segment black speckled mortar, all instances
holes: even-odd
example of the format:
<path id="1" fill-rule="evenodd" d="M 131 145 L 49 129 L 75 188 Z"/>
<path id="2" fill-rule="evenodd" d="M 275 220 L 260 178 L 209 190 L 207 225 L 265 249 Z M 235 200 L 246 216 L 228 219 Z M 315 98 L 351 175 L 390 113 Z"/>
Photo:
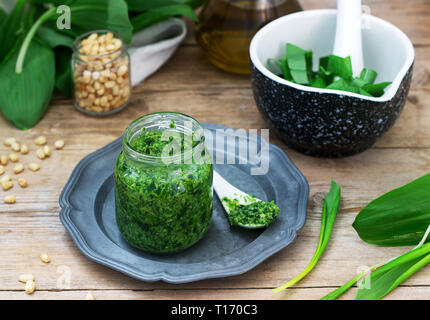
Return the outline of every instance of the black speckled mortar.
<path id="1" fill-rule="evenodd" d="M 411 42 L 403 32 L 387 22 L 372 16 L 364 16 L 363 45 L 365 66 L 377 70 L 379 74 L 377 82 L 392 81 L 393 83 L 379 99 L 341 91 L 306 87 L 285 80 L 277 76 L 267 69 L 267 59 L 272 58 L 279 58 L 285 54 L 285 44 L 289 42 L 314 51 L 314 65 L 318 65 L 318 57 L 329 55 L 333 47 L 336 22 L 336 10 L 310 10 L 285 16 L 270 23 L 260 30 L 252 40 L 250 51 L 252 64 L 251 77 L 254 96 L 258 108 L 265 119 L 288 146 L 308 155 L 326 157 L 339 157 L 351 155 L 364 151 L 373 145 L 380 136 L 391 128 L 403 109 L 410 86 L 414 57 L 414 50 Z"/>

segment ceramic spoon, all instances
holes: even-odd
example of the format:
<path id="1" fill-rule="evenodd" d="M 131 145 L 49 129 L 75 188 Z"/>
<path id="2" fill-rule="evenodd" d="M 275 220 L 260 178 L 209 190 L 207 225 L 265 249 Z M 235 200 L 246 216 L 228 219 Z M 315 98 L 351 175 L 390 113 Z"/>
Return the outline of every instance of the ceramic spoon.
<path id="1" fill-rule="evenodd" d="M 333 52 L 333 54 L 342 57 L 350 56 L 351 58 L 353 73 L 354 77 L 357 77 L 363 68 L 362 32 L 362 0 L 337 0 L 337 20 L 335 42 Z"/>
<path id="2" fill-rule="evenodd" d="M 223 178 L 214 170 L 213 185 L 216 192 L 221 201 L 221 202 L 228 216 L 230 213 L 230 209 L 228 205 L 222 199 L 225 197 L 232 200 L 237 200 L 239 204 L 245 205 L 251 203 L 246 199 L 250 199 L 251 196 L 233 186 Z M 267 224 L 256 224 L 252 225 L 246 224 L 239 224 L 239 226 L 245 228 L 249 229 L 253 229 L 262 228 L 267 226 Z M 262 200 L 252 197 L 257 201 L 262 201 Z"/>

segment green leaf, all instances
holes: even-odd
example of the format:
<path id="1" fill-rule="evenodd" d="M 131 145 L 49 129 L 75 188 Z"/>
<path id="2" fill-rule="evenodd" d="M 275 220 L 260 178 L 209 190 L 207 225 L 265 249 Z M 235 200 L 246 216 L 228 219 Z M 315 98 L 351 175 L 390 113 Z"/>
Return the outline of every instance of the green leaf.
<path id="1" fill-rule="evenodd" d="M 317 75 L 313 80 L 311 84 L 312 87 L 319 88 L 326 88 L 326 83 L 324 79 L 320 76 Z"/>
<path id="2" fill-rule="evenodd" d="M 103 29 L 112 30 L 122 35 L 125 41 L 129 43 L 132 36 L 132 27 L 128 15 L 128 10 L 127 5 L 124 0 L 75 0 L 70 5 L 72 19 L 71 20 L 71 30 L 60 30 L 60 32 L 75 36 L 94 30 Z M 51 28 L 55 28 L 55 23 L 60 14 L 56 14 L 51 24 Z"/>
<path id="3" fill-rule="evenodd" d="M 353 85 L 350 85 L 348 82 L 341 78 L 341 79 L 338 80 L 334 82 L 327 86 L 327 89 L 337 90 L 355 93 L 359 93 L 359 88 Z"/>
<path id="4" fill-rule="evenodd" d="M 151 10 L 157 8 L 174 5 L 185 5 L 189 6 L 194 9 L 198 8 L 209 0 L 155 0 L 157 1 L 151 0 L 126 0 L 130 11 L 144 11 Z"/>
<path id="5" fill-rule="evenodd" d="M 11 54 L 0 68 L 0 80 L 2 85 L 0 87 L 0 108 L 5 117 L 14 123 L 14 125 L 21 129 L 27 129 L 33 127 L 43 116 L 47 108 L 54 88 L 55 76 L 54 54 L 52 49 L 46 45 L 36 40 L 32 40 L 28 48 L 28 54 L 32 59 L 26 59 L 22 73 L 18 75 L 15 71 L 15 67 L 18 56 L 18 49 Z"/>
<path id="6" fill-rule="evenodd" d="M 305 85 L 310 84 L 310 81 L 308 72 L 309 58 L 311 51 L 306 51 L 294 45 L 288 43 L 286 44 L 287 58 L 287 64 L 290 72 L 293 79 L 296 83 Z"/>
<path id="7" fill-rule="evenodd" d="M 321 220 L 321 227 L 320 236 L 317 248 L 315 253 L 311 261 L 307 267 L 296 277 L 285 284 L 273 290 L 276 293 L 286 289 L 290 287 L 299 281 L 303 278 L 310 272 L 311 272 L 316 265 L 324 251 L 329 241 L 336 216 L 338 211 L 341 193 L 341 189 L 339 185 L 332 181 L 330 190 L 328 194 L 324 200 L 323 206 L 323 210 Z"/>
<path id="8" fill-rule="evenodd" d="M 71 60 L 72 52 L 69 48 L 61 46 L 55 47 L 55 60 L 56 66 L 55 85 L 56 89 L 69 96 L 72 96 L 73 92 L 73 84 L 71 66 Z"/>
<path id="9" fill-rule="evenodd" d="M 390 83 L 392 82 L 381 82 L 383 83 L 373 84 L 367 84 L 363 86 L 363 89 L 367 91 L 370 94 L 375 97 L 379 97 L 383 95 L 385 91 L 385 88 L 392 84 Z"/>
<path id="10" fill-rule="evenodd" d="M 69 36 L 59 32 L 55 29 L 50 28 L 46 26 L 42 26 L 38 29 L 37 36 L 45 42 L 51 47 L 54 48 L 58 46 L 65 46 L 70 48 L 74 47 L 73 46 L 74 39 Z"/>
<path id="11" fill-rule="evenodd" d="M 370 288 L 368 289 L 364 286 L 357 291 L 355 300 L 378 300 L 382 298 L 392 291 L 400 284 L 420 269 L 427 265 L 430 261 L 430 245 L 427 245 L 411 251 L 395 259 L 374 272 L 370 276 Z"/>
<path id="12" fill-rule="evenodd" d="M 388 246 L 395 246 L 416 245 L 423 236 L 430 222 L 430 173 L 401 187 L 391 191 L 371 202 L 362 210 L 358 214 L 353 224 L 354 228 L 362 240 L 372 244 Z"/>
<path id="13" fill-rule="evenodd" d="M 375 71 L 371 69 L 363 68 L 363 69 L 360 74 L 360 79 L 366 84 L 373 84 L 376 79 L 378 75 L 379 74 Z"/>
<path id="14" fill-rule="evenodd" d="M 330 55 L 328 58 L 327 70 L 336 76 L 337 76 L 345 80 L 352 80 L 353 73 L 352 72 L 352 68 L 351 59 L 349 56 L 345 58 L 339 57 L 334 55 Z"/>
<path id="15" fill-rule="evenodd" d="M 134 17 L 131 21 L 134 31 L 137 31 L 149 26 L 150 25 L 159 21 L 161 21 L 174 16 L 185 16 L 197 21 L 197 16 L 191 7 L 184 5 L 172 5 L 158 8 L 150 10 L 140 15 Z"/>
<path id="16" fill-rule="evenodd" d="M 3 9 L 1 7 L 0 9 L 0 32 L 5 20 L 6 20 L 7 16 L 7 15 Z"/>
<path id="17" fill-rule="evenodd" d="M 17 32 L 21 29 L 22 17 L 24 12 L 24 8 L 27 0 L 18 0 L 15 6 L 10 14 L 6 18 L 3 22 L 0 31 L 0 64 L 6 56 L 14 46 L 17 40 Z"/>
<path id="18" fill-rule="evenodd" d="M 410 251 L 387 263 L 381 263 L 372 267 L 358 275 L 342 286 L 326 295 L 320 300 L 334 300 L 351 288 L 354 285 L 364 276 L 370 271 L 371 272 L 369 285 L 371 292 L 365 292 L 367 285 L 362 287 L 357 293 L 358 299 L 380 299 L 391 291 L 428 262 L 422 261 L 422 257 L 428 257 L 430 250 L 430 244 L 425 244 Z"/>
<path id="19" fill-rule="evenodd" d="M 284 79 L 290 81 L 294 80 L 293 79 L 290 71 L 288 66 L 286 57 L 284 57 L 280 59 L 280 65 L 283 75 Z"/>

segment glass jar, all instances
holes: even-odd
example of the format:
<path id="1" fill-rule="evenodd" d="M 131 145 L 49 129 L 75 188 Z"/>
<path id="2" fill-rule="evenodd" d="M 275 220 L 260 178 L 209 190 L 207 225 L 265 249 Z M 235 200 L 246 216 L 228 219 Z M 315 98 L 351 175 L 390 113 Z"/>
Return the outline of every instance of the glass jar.
<path id="1" fill-rule="evenodd" d="M 121 110 L 129 103 L 131 94 L 130 67 L 130 59 L 124 41 L 120 35 L 107 30 L 97 30 L 83 34 L 76 39 L 73 46 L 72 65 L 72 69 L 74 84 L 74 105 L 80 111 L 95 116 L 107 115 L 115 113 Z"/>
<path id="2" fill-rule="evenodd" d="M 281 16 L 294 12 L 301 11 L 301 7 L 297 0 L 210 0 L 200 12 L 195 34 L 197 41 L 206 54 L 210 62 L 222 70 L 239 74 L 250 74 L 250 69 L 249 46 L 252 38 L 256 32 L 267 23 Z"/>
<path id="3" fill-rule="evenodd" d="M 124 238 L 135 247 L 151 252 L 160 253 L 176 252 L 189 247 L 201 239 L 208 229 L 211 221 L 212 213 L 213 191 L 212 187 L 213 169 L 211 157 L 205 146 L 203 130 L 200 124 L 191 117 L 178 113 L 161 112 L 146 115 L 132 122 L 125 131 L 123 138 L 123 148 L 117 159 L 115 169 L 115 201 L 117 225 Z"/>

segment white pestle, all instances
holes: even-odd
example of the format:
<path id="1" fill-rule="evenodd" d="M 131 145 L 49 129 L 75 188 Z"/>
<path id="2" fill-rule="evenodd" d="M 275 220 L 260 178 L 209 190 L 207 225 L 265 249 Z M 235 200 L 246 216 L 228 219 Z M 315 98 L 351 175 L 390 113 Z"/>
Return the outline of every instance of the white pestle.
<path id="1" fill-rule="evenodd" d="M 359 75 L 364 66 L 363 61 L 362 36 L 362 0 L 337 0 L 337 20 L 335 40 L 333 54 L 344 58 L 348 56 L 351 56 L 352 68 L 354 77 L 360 76 Z"/>

